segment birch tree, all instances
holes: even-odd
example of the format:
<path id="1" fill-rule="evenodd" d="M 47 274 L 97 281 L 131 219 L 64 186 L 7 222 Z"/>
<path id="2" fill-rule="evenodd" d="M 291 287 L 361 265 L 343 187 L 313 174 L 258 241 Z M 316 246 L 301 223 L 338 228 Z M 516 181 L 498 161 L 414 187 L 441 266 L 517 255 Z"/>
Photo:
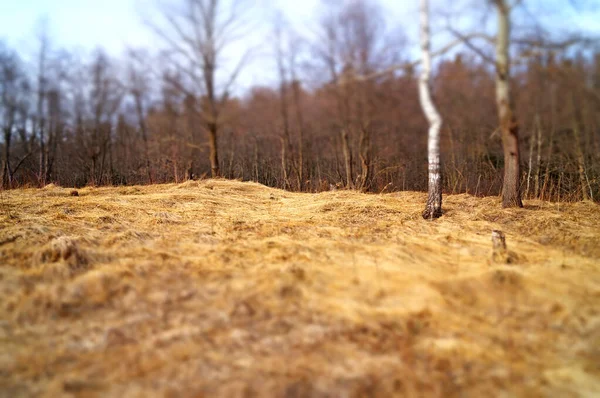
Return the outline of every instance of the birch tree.
<path id="1" fill-rule="evenodd" d="M 494 0 L 497 16 L 496 55 L 495 63 L 496 67 L 496 100 L 504 153 L 504 179 L 502 193 L 502 207 L 523 207 L 520 189 L 520 156 L 518 140 L 518 124 L 515 116 L 513 100 L 510 87 L 510 55 L 509 51 L 511 26 L 510 15 L 512 7 L 504 0 Z"/>
<path id="2" fill-rule="evenodd" d="M 432 98 L 430 82 L 431 70 L 430 34 L 429 17 L 429 0 L 420 0 L 420 41 L 422 64 L 422 69 L 419 81 L 419 96 L 422 109 L 429 123 L 428 138 L 428 197 L 425 209 L 422 214 L 423 218 L 428 219 L 439 218 L 442 214 L 442 183 L 440 167 L 440 131 L 442 123 L 442 118 L 438 111 Z"/>

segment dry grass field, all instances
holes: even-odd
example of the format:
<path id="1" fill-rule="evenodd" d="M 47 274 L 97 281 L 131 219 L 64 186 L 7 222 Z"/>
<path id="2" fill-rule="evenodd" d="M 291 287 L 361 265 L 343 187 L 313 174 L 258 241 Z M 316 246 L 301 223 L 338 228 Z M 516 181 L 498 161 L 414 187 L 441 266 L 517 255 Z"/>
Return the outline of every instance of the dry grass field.
<path id="1" fill-rule="evenodd" d="M 421 219 L 424 193 L 365 194 L 343 191 L 308 194 L 292 193 L 237 181 L 211 180 L 168 185 L 80 189 L 77 197 L 57 186 L 0 192 L 0 396 L 87 397 L 356 397 L 377 396 L 476 397 L 507 396 L 538 397 L 600 397 L 600 206 L 592 203 L 562 204 L 528 201 L 525 209 L 501 210 L 499 199 L 458 195 L 445 197 L 445 216 L 432 223 Z M 510 264 L 492 261 L 491 231 L 496 228 L 506 233 Z"/>

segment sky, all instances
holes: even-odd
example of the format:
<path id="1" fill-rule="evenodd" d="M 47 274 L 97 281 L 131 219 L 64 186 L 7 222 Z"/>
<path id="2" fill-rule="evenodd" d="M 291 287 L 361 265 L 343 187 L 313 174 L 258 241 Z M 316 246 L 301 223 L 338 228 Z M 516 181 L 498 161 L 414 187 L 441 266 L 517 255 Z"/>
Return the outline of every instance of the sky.
<path id="1" fill-rule="evenodd" d="M 144 22 L 145 18 L 151 18 L 157 2 L 166 0 L 0 0 L 0 39 L 17 49 L 24 59 L 32 58 L 36 52 L 36 28 L 44 17 L 48 19 L 50 36 L 53 47 L 86 52 L 101 46 L 113 57 L 122 57 L 128 47 L 143 47 L 158 51 L 160 43 Z M 297 32 L 310 37 L 315 28 L 319 11 L 323 7 L 322 0 L 249 0 L 252 4 L 252 29 L 241 42 L 235 43 L 231 51 L 241 53 L 247 45 L 260 49 L 240 76 L 240 84 L 245 87 L 260 84 L 269 84 L 273 82 L 275 64 L 272 55 L 272 45 L 265 44 L 272 33 L 272 22 L 278 9 Z M 570 0 L 530 0 L 525 2 L 528 8 L 523 18 L 528 18 L 527 13 L 537 19 L 545 26 L 553 26 L 558 31 L 576 28 L 600 38 L 600 0 L 577 0 L 575 9 Z M 398 24 L 404 32 L 410 45 L 408 57 L 418 57 L 418 25 L 417 0 L 383 0 L 378 2 L 383 6 L 388 26 Z M 440 47 L 450 39 L 443 34 L 436 34 L 435 15 L 448 9 L 448 4 L 468 3 L 481 0 L 431 0 L 431 9 L 434 16 L 432 26 L 434 33 L 433 48 Z M 457 17 L 466 29 L 470 29 L 480 21 L 468 13 L 459 13 Z M 343 4 L 343 0 L 339 0 L 336 4 Z M 336 0 L 323 0 L 332 3 Z"/>

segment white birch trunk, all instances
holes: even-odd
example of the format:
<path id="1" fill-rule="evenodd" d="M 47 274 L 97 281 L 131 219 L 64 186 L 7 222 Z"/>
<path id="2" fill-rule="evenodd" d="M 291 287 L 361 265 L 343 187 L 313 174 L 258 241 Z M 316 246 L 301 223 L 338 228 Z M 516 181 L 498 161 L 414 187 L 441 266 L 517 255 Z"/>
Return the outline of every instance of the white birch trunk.
<path id="1" fill-rule="evenodd" d="M 430 36 L 429 17 L 429 0 L 420 0 L 420 41 L 422 61 L 422 70 L 419 82 L 419 94 L 421 106 L 429 124 L 428 139 L 428 197 L 425 209 L 422 216 L 426 219 L 432 219 L 442 216 L 442 192 L 440 164 L 440 131 L 442 123 L 442 119 L 433 101 L 430 88 L 431 64 Z"/>

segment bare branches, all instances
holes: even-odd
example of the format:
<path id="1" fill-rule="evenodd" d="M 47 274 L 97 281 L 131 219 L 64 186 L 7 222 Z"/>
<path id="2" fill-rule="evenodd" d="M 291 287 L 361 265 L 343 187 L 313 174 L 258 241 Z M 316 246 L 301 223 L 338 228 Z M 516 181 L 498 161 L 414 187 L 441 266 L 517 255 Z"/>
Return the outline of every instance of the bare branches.
<path id="1" fill-rule="evenodd" d="M 217 74 L 225 46 L 238 31 L 237 23 L 241 20 L 239 10 L 241 0 L 234 0 L 227 9 L 220 0 L 181 0 L 184 7 L 179 9 L 163 7 L 160 11 L 166 24 L 166 29 L 154 23 L 147 24 L 167 45 L 175 56 L 169 60 L 189 81 L 197 89 L 191 89 L 183 82 L 178 79 L 173 79 L 167 73 L 164 80 L 179 91 L 192 98 L 204 97 L 205 101 L 198 101 L 201 110 L 196 110 L 202 117 L 205 129 L 209 132 L 210 159 L 213 176 L 219 176 L 219 168 L 217 152 L 217 133 L 219 129 L 219 117 L 230 96 L 232 87 L 249 57 L 250 51 L 246 51 L 237 63 L 220 88 L 217 79 Z M 228 13 L 223 19 L 223 11 Z"/>
<path id="2" fill-rule="evenodd" d="M 353 81 L 365 81 L 378 78 L 400 70 L 406 70 L 417 66 L 422 63 L 422 59 L 418 59 L 413 61 L 392 65 L 380 71 L 365 75 L 359 75 L 354 77 Z M 462 44 L 467 40 L 478 38 L 481 38 L 489 41 L 490 37 L 486 35 L 478 33 L 473 33 L 462 37 L 450 42 L 443 47 L 435 51 L 431 51 L 430 56 L 433 58 L 441 56 Z M 337 83 L 341 85 L 346 83 Z"/>
<path id="3" fill-rule="evenodd" d="M 165 23 L 163 27 L 155 22 L 145 21 L 151 30 L 169 47 L 169 62 L 175 64 L 178 70 L 198 88 L 199 92 L 186 88 L 181 84 L 174 85 L 186 94 L 197 96 L 204 95 L 208 96 L 214 119 L 219 112 L 218 109 L 230 95 L 231 89 L 250 55 L 250 51 L 243 53 L 219 91 L 216 73 L 223 50 L 233 34 L 237 32 L 240 19 L 240 9 L 242 1 L 236 0 L 226 9 L 220 0 L 183 0 L 183 7 L 160 7 L 160 12 Z M 178 61 L 177 56 L 183 58 Z"/>
<path id="4" fill-rule="evenodd" d="M 542 37 L 536 39 L 530 38 L 516 38 L 511 41 L 517 45 L 523 46 L 529 49 L 550 50 L 566 50 L 570 47 L 578 45 L 590 45 L 599 43 L 597 39 L 586 37 L 580 35 L 576 35 L 564 40 L 558 41 L 552 41 Z"/>
<path id="5" fill-rule="evenodd" d="M 489 44 L 494 44 L 494 39 L 486 35 L 481 33 L 477 33 L 469 35 L 464 35 L 451 27 L 448 27 L 449 32 L 459 39 L 461 42 L 478 55 L 481 59 L 490 64 L 494 64 L 495 62 L 494 58 L 488 55 L 482 50 L 471 42 L 475 39 L 483 39 Z"/>
<path id="6" fill-rule="evenodd" d="M 230 75 L 228 80 L 223 88 L 221 96 L 220 101 L 221 106 L 224 106 L 231 94 L 231 89 L 233 85 L 237 79 L 243 67 L 245 66 L 251 55 L 251 49 L 245 51 L 245 52 Z"/>

